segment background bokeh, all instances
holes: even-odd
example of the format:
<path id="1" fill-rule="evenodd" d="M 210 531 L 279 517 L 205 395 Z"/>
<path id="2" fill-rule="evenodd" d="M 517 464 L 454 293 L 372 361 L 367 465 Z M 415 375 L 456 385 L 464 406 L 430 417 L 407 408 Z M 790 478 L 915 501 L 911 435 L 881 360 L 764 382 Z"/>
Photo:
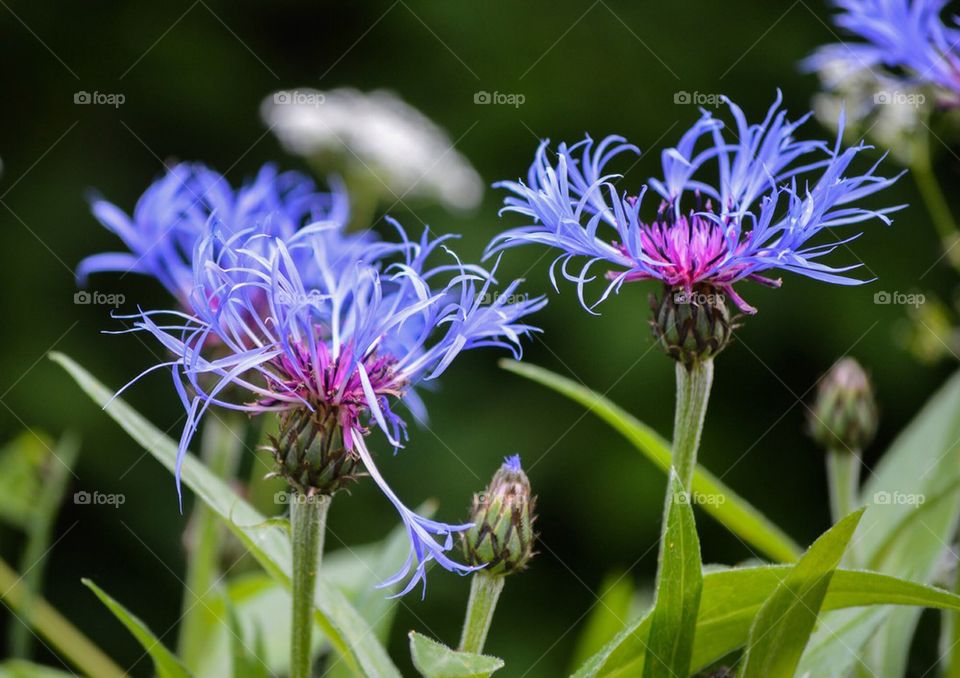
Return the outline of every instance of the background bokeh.
<path id="1" fill-rule="evenodd" d="M 75 305 L 73 269 L 82 257 L 118 244 L 89 214 L 84 196 L 95 189 L 127 209 L 170 158 L 203 160 L 238 182 L 269 160 L 294 169 L 303 163 L 284 154 L 257 116 L 260 99 L 281 86 L 391 88 L 443 126 L 488 182 L 524 174 L 540 136 L 562 141 L 621 132 L 645 151 L 628 176 L 638 183 L 658 170 L 659 154 L 699 116 L 695 106 L 675 104 L 676 92 L 727 93 L 755 119 L 764 113 L 779 86 L 794 116 L 807 111 L 817 80 L 797 72 L 796 61 L 832 38 L 824 3 L 654 1 L 421 3 L 404 0 L 356 3 L 247 2 L 239 1 L 32 3 L 10 0 L 0 3 L 5 55 L 0 191 L 0 328 L 0 439 L 27 429 L 81 432 L 84 446 L 72 490 L 124 493 L 122 508 L 64 505 L 47 574 L 48 597 L 135 675 L 151 671 L 136 644 L 79 583 L 80 576 L 94 577 L 172 643 L 179 614 L 184 526 L 171 477 L 97 409 L 45 354 L 55 348 L 76 358 L 109 386 L 119 387 L 156 358 L 136 337 L 101 334 L 118 326 L 105 307 Z M 487 648 L 510 661 L 504 675 L 557 676 L 566 669 L 580 625 L 604 574 L 619 570 L 646 586 L 654 574 L 664 476 L 607 427 L 558 395 L 499 370 L 494 352 L 472 352 L 447 373 L 439 392 L 425 394 L 432 420 L 396 458 L 380 443 L 383 472 L 411 505 L 436 496 L 442 519 L 458 519 L 505 454 L 521 453 L 539 497 L 541 546 L 531 570 L 509 581 Z M 907 314 L 902 307 L 873 304 L 877 290 L 952 293 L 953 283 L 924 210 L 917 204 L 902 212 L 891 229 L 872 223 L 852 251 L 837 251 L 834 262 L 866 261 L 863 276 L 879 280 L 859 288 L 838 288 L 787 275 L 779 292 L 745 284 L 740 291 L 761 311 L 737 332 L 737 341 L 720 359 L 700 457 L 705 465 L 806 544 L 828 526 L 823 457 L 803 435 L 805 402 L 820 373 L 848 351 L 872 370 L 882 407 L 881 432 L 868 457 L 872 463 L 953 367 L 920 365 L 894 339 Z M 595 387 L 669 436 L 673 401 L 673 364 L 650 346 L 647 285 L 637 284 L 605 304 L 598 318 L 584 312 L 567 286 L 537 318 L 545 333 L 530 344 L 524 358 Z M 436 570 L 426 599 L 404 598 L 391 649 L 407 671 L 405 631 L 414 628 L 455 643 L 469 582 Z M 395 513 L 368 482 L 333 504 L 330 547 L 379 539 L 395 525 Z M 497 219 L 498 193 L 490 190 L 481 208 L 468 217 L 421 206 L 392 212 L 409 228 L 464 233 L 460 251 L 474 260 L 504 222 Z M 129 392 L 129 401 L 162 428 L 178 432 L 181 412 L 169 378 L 158 373 Z M 126 295 L 126 309 L 165 307 L 167 294 L 151 280 L 100 275 L 90 288 Z M 704 561 L 731 563 L 751 557 L 750 550 L 701 513 Z M 506 257 L 503 275 L 525 275 L 531 292 L 548 291 L 548 256 L 517 249 Z M 77 91 L 124 94 L 120 108 L 73 104 Z M 477 91 L 523 94 L 523 106 L 475 105 Z M 883 196 L 885 202 L 920 202 L 909 176 Z M 956 181 L 957 162 L 946 152 L 937 168 L 948 187 Z M 0 554 L 11 560 L 20 544 L 14 533 L 1 531 Z M 811 119 L 803 134 L 824 137 L 829 133 Z"/>

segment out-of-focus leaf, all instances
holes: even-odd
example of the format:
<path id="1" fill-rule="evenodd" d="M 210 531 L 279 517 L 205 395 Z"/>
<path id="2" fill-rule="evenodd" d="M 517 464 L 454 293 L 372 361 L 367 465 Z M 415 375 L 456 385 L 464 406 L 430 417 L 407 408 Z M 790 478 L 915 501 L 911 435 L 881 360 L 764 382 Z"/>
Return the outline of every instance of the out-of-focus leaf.
<path id="1" fill-rule="evenodd" d="M 862 509 L 845 517 L 817 540 L 791 570 L 760 609 L 752 623 L 745 654 L 741 661 L 739 674 L 740 678 L 792 678 L 816 623 L 831 580 L 845 552 L 863 513 Z"/>
<path id="2" fill-rule="evenodd" d="M 861 659 L 862 649 L 894 608 L 876 605 L 865 608 L 838 610 L 822 613 L 818 626 L 812 635 L 797 671 L 797 675 L 821 678 L 848 678 L 859 675 L 871 675 L 867 673 L 852 673 L 853 667 L 862 665 Z"/>
<path id="3" fill-rule="evenodd" d="M 780 565 L 713 570 L 705 573 L 691 668 L 691 672 L 702 670 L 745 644 L 753 621 L 761 607 L 788 575 L 792 566 Z M 832 576 L 822 610 L 834 610 L 875 605 L 910 605 L 944 609 L 960 610 L 960 597 L 941 589 L 871 572 L 838 569 Z M 586 663 L 575 675 L 580 678 L 599 676 L 616 676 L 620 678 L 642 675 L 645 654 L 650 625 L 650 614 L 633 623 Z"/>
<path id="4" fill-rule="evenodd" d="M 270 674 L 269 669 L 263 658 L 266 653 L 263 628 L 259 626 L 254 626 L 252 647 L 244 641 L 244 633 L 235 609 L 228 603 L 228 614 L 232 655 L 233 675 L 237 678 L 268 678 Z"/>
<path id="5" fill-rule="evenodd" d="M 486 678 L 504 666 L 503 660 L 492 656 L 455 651 L 442 644 L 414 631 L 409 633 L 411 654 L 414 666 L 423 678 Z"/>
<path id="6" fill-rule="evenodd" d="M 24 623 L 12 622 L 10 632 L 11 656 L 28 659 L 33 638 L 28 627 L 31 613 L 29 597 L 40 593 L 50 549 L 52 531 L 80 449 L 78 437 L 71 433 L 65 433 L 53 449 L 49 449 L 34 481 L 39 483 L 23 526 L 28 538 L 19 563 L 28 595 L 18 619 Z"/>
<path id="7" fill-rule="evenodd" d="M 196 502 L 191 512 L 187 530 L 188 535 L 187 564 L 177 647 L 183 663 L 194 673 L 198 670 L 203 652 L 216 628 L 227 620 L 215 611 L 215 600 L 221 599 L 223 586 L 219 583 L 219 573 L 225 534 L 221 519 L 204 502 Z M 203 430 L 201 455 L 205 464 L 219 478 L 229 481 L 235 474 L 243 448 L 242 431 L 234 431 L 226 420 L 214 417 L 209 420 Z"/>
<path id="8" fill-rule="evenodd" d="M 616 572 L 606 576 L 600 585 L 597 600 L 588 617 L 578 640 L 571 664 L 574 670 L 602 648 L 613 638 L 625 628 L 631 616 L 634 594 L 633 582 L 625 573 Z"/>
<path id="9" fill-rule="evenodd" d="M 30 597 L 31 612 L 30 623 L 33 631 L 44 640 L 46 645 L 84 673 L 90 675 L 106 678 L 120 678 L 126 674 L 78 629 L 74 626 L 40 596 Z M 28 596 L 20 575 L 0 557 L 0 597 L 4 606 L 15 614 L 20 612 Z"/>
<path id="10" fill-rule="evenodd" d="M 83 583 L 94 592 L 101 601 L 128 630 L 136 639 L 153 660 L 155 669 L 160 678 L 187 678 L 189 674 L 184 666 L 141 620 L 107 594 L 89 579 L 82 579 Z"/>
<path id="11" fill-rule="evenodd" d="M 644 678 L 671 678 L 688 675 L 696 629 L 702 584 L 702 574 L 699 542 L 691 502 L 675 471 L 671 469 L 668 485 L 668 496 L 664 520 L 666 528 L 661 538 L 655 604 L 651 616 L 644 670 Z"/>
<path id="12" fill-rule="evenodd" d="M 257 654 L 273 675 L 283 675 L 289 671 L 290 593 L 271 577 L 258 571 L 231 578 L 226 587 L 226 595 L 217 598 L 212 604 L 211 614 L 220 618 L 226 615 L 225 598 L 234 610 L 242 635 L 242 642 L 249 648 L 262 641 L 262 648 Z M 324 554 L 322 572 L 324 579 L 356 605 L 363 616 L 379 630 L 378 615 L 389 619 L 393 616 L 389 608 L 398 604 L 398 600 L 389 598 L 389 591 L 372 587 L 400 568 L 407 556 L 408 542 L 403 525 L 398 525 L 385 540 L 376 543 L 342 548 Z M 231 631 L 226 625 L 219 625 L 203 648 L 197 676 L 219 677 L 231 660 Z M 325 676 L 329 678 L 350 677 L 356 675 L 346 662 L 340 661 L 328 666 Z M 428 502 L 417 509 L 418 514 L 429 517 L 435 512 L 435 505 Z M 315 634 L 316 653 L 323 651 L 325 640 L 321 634 Z M 269 630 L 258 638 L 258 629 Z"/>
<path id="13" fill-rule="evenodd" d="M 47 435 L 25 432 L 18 436 L 0 450 L 0 519 L 23 530 L 27 529 L 34 513 L 34 505 L 42 489 L 45 472 L 50 462 L 57 463 L 55 459 L 51 459 L 51 452 L 54 448 L 54 443 Z"/>
<path id="14" fill-rule="evenodd" d="M 722 501 L 704 503 L 701 507 L 729 530 L 758 551 L 779 562 L 794 562 L 802 551 L 787 535 L 761 513 L 702 467 L 698 465 L 695 471 L 692 488 L 694 493 L 723 497 Z M 510 360 L 501 360 L 500 367 L 546 386 L 584 406 L 609 424 L 665 473 L 669 471 L 671 456 L 669 444 L 650 428 L 603 396 L 577 383 L 543 368 Z"/>
<path id="15" fill-rule="evenodd" d="M 72 678 L 75 674 L 65 672 L 55 668 L 34 663 L 22 660 L 9 660 L 0 663 L 0 678 Z"/>
<path id="16" fill-rule="evenodd" d="M 286 587 L 291 587 L 292 552 L 288 533 L 274 522 L 270 522 L 192 456 L 188 454 L 182 462 L 182 482 L 218 514 L 251 552 L 264 569 Z M 400 675 L 366 622 L 341 593 L 327 581 L 321 571 L 317 583 L 315 602 L 315 616 L 328 640 L 351 666 L 370 676 L 396 676 Z M 63 354 L 51 354 L 52 359 L 62 365 L 88 395 L 97 403 L 139 443 L 171 472 L 175 469 L 177 445 L 120 399 L 112 399 L 112 393 L 85 370 Z"/>
<path id="17" fill-rule="evenodd" d="M 960 520 L 960 373 L 957 373 L 936 393 L 895 441 L 865 482 L 862 495 L 871 508 L 864 517 L 856 539 L 854 552 L 861 563 L 874 570 L 922 582 L 930 582 L 941 558 L 956 534 Z M 908 654 L 921 611 L 914 609 L 892 610 L 864 654 L 868 665 L 876 676 L 902 676 L 906 670 Z"/>

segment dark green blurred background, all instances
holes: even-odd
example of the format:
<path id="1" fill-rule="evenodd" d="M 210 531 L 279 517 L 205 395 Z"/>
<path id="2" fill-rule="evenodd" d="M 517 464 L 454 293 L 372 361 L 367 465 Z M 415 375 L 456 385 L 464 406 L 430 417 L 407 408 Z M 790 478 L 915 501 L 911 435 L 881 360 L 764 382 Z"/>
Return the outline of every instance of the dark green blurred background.
<path id="1" fill-rule="evenodd" d="M 142 654 L 138 646 L 78 582 L 81 575 L 95 578 L 161 633 L 179 619 L 185 518 L 178 513 L 173 479 L 88 400 L 44 354 L 53 347 L 74 357 L 112 388 L 120 386 L 156 359 L 135 337 L 100 334 L 118 326 L 103 307 L 74 305 L 73 267 L 84 256 L 119 244 L 88 213 L 84 195 L 93 187 L 128 210 L 169 158 L 202 160 L 240 182 L 267 160 L 298 168 L 301 161 L 284 155 L 257 115 L 260 99 L 281 86 L 391 88 L 445 127 L 488 182 L 524 174 L 540 136 L 565 141 L 616 132 L 625 135 L 646 153 L 629 175 L 637 183 L 659 170 L 659 154 L 699 116 L 695 106 L 674 104 L 675 92 L 727 93 L 757 120 L 780 88 L 795 117 L 806 111 L 817 80 L 797 73 L 796 61 L 831 37 L 823 2 L 769 3 L 754 0 L 562 3 L 467 2 L 261 3 L 223 1 L 38 3 L 5 0 L 0 8 L 6 54 L 0 188 L 3 265 L 0 270 L 3 347 L 0 357 L 0 432 L 6 440 L 28 426 L 57 434 L 70 427 L 83 433 L 83 451 L 72 491 L 123 492 L 127 502 L 119 509 L 65 504 L 48 570 L 47 596 L 126 667 Z M 436 496 L 442 519 L 457 520 L 505 454 L 521 453 L 539 497 L 541 552 L 529 571 L 510 580 L 487 648 L 509 660 L 504 675 L 558 676 L 566 669 L 580 623 L 604 574 L 618 569 L 645 585 L 654 573 L 664 477 L 612 431 L 559 396 L 497 369 L 498 353 L 467 354 L 445 376 L 440 393 L 426 393 L 433 432 L 413 428 L 411 443 L 396 458 L 379 442 L 383 472 L 411 506 Z M 928 271 L 940 252 L 924 209 L 913 205 L 888 229 L 874 223 L 853 249 L 880 281 L 858 288 L 837 288 L 789 275 L 778 292 L 744 284 L 739 291 L 761 311 L 738 331 L 738 341 L 719 359 L 701 461 L 806 545 L 828 525 L 822 456 L 803 435 L 806 393 L 834 359 L 851 350 L 873 372 L 882 406 L 881 434 L 868 456 L 875 459 L 953 367 L 919 365 L 893 338 L 906 310 L 872 303 L 876 290 L 952 293 L 954 280 L 943 264 Z M 581 380 L 670 435 L 674 365 L 651 346 L 646 298 L 652 287 L 634 284 L 603 306 L 600 318 L 584 313 L 568 285 L 536 319 L 546 332 L 529 346 L 524 359 Z M 455 643 L 469 583 L 435 569 L 426 601 L 413 594 L 404 599 L 391 650 L 406 668 L 405 631 L 414 628 Z M 462 231 L 461 253 L 474 260 L 503 223 L 496 216 L 500 196 L 489 190 L 482 207 L 469 218 L 427 208 L 394 212 L 411 230 Z M 333 504 L 331 530 L 349 544 L 379 539 L 397 524 L 391 506 L 368 482 Z M 128 392 L 130 402 L 163 429 L 175 425 L 182 413 L 169 378 L 158 373 Z M 90 288 L 126 294 L 126 308 L 168 306 L 166 292 L 150 280 L 99 276 Z M 752 556 L 736 539 L 701 513 L 704 561 L 732 563 Z M 121 108 L 73 105 L 75 91 L 125 94 Z M 522 107 L 474 105 L 475 91 L 524 94 Z M 523 274 L 541 253 L 517 249 L 506 256 L 504 277 Z M 525 274 L 531 292 L 548 291 L 546 257 Z M 889 203 L 920 201 L 909 178 L 883 197 Z M 956 164 L 948 158 L 937 167 L 948 188 L 956 181 Z M 3 531 L 2 556 L 12 560 L 20 542 Z M 811 120 L 804 135 L 831 135 Z M 840 251 L 832 262 L 853 263 L 852 253 Z M 150 672 L 145 659 L 132 672 Z"/>

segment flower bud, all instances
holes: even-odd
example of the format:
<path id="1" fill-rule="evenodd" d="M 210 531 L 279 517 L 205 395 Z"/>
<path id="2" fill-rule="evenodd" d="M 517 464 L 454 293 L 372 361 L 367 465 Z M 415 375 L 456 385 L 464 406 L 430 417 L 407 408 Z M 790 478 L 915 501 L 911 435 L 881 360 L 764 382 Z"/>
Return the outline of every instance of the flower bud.
<path id="1" fill-rule="evenodd" d="M 809 419 L 809 430 L 814 439 L 826 449 L 859 451 L 871 442 L 878 426 L 878 413 L 873 391 L 869 378 L 856 360 L 846 357 L 837 362 L 820 381 L 817 395 Z"/>
<path id="2" fill-rule="evenodd" d="M 278 436 L 270 436 L 272 451 L 277 464 L 277 473 L 288 481 L 291 486 L 306 493 L 312 489 L 315 494 L 332 495 L 362 474 L 362 465 L 358 457 L 346 450 L 343 444 L 342 432 L 335 413 L 318 409 L 314 413 L 304 408 L 284 412 L 280 415 Z"/>
<path id="3" fill-rule="evenodd" d="M 726 305 L 724 295 L 711 285 L 698 285 L 688 290 L 681 286 L 676 287 L 664 286 L 660 299 L 651 294 L 650 300 L 653 316 L 651 323 L 655 337 L 669 356 L 687 366 L 713 358 L 725 348 L 730 341 L 734 324 Z"/>
<path id="4" fill-rule="evenodd" d="M 466 562 L 473 566 L 485 566 L 484 572 L 493 575 L 505 575 L 525 568 L 533 554 L 535 511 L 536 498 L 532 496 L 529 480 L 521 468 L 519 454 L 507 458 L 495 475 L 485 493 L 474 495 L 471 516 L 472 527 L 462 535 Z"/>

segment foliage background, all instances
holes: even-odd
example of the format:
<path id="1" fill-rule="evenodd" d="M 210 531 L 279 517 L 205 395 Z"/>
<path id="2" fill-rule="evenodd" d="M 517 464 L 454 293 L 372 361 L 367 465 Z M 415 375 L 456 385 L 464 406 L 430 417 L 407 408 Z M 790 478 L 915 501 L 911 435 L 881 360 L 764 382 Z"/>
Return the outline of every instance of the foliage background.
<path id="1" fill-rule="evenodd" d="M 83 256 L 118 245 L 88 214 L 84 194 L 94 188 L 127 209 L 169 158 L 203 160 L 239 182 L 266 160 L 297 168 L 263 127 L 257 112 L 260 99 L 281 86 L 392 88 L 445 127 L 488 182 L 524 174 L 539 137 L 569 140 L 620 132 L 645 151 L 628 175 L 636 184 L 657 171 L 660 153 L 698 117 L 695 106 L 674 104 L 675 92 L 727 93 L 756 120 L 781 88 L 794 117 L 807 110 L 817 80 L 797 72 L 796 61 L 831 38 L 827 9 L 821 2 L 763 3 L 748 0 L 653 2 L 468 3 L 464 2 L 256 3 L 247 1 L 31 3 L 7 1 L 0 8 L 6 50 L 0 184 L 2 350 L 0 354 L 0 438 L 10 439 L 25 427 L 57 433 L 70 427 L 83 433 L 83 448 L 72 491 L 121 492 L 127 497 L 121 508 L 64 505 L 47 577 L 47 596 L 135 675 L 150 673 L 138 647 L 79 583 L 80 576 L 94 577 L 173 643 L 179 614 L 184 527 L 171 478 L 89 402 L 44 354 L 54 347 L 75 357 L 106 383 L 118 387 L 156 359 L 135 337 L 101 335 L 118 326 L 104 307 L 75 305 L 72 269 Z M 642 586 L 651 585 L 665 478 L 604 425 L 555 394 L 498 370 L 493 352 L 465 356 L 446 376 L 439 393 L 427 394 L 431 429 L 413 429 L 411 444 L 394 459 L 381 443 L 382 470 L 411 505 L 436 496 L 443 519 L 458 519 L 505 454 L 522 453 L 539 497 L 541 552 L 530 571 L 509 581 L 487 649 L 508 659 L 508 675 L 556 676 L 567 667 L 579 626 L 605 573 L 621 569 Z M 872 223 L 853 251 L 837 251 L 835 261 L 863 260 L 877 283 L 839 289 L 788 275 L 780 292 L 744 285 L 741 292 L 761 311 L 737 332 L 738 341 L 720 359 L 701 457 L 703 463 L 805 544 L 828 526 L 822 456 L 802 434 L 806 402 L 819 374 L 848 351 L 872 369 L 882 407 L 882 431 L 868 458 L 872 462 L 951 369 L 918 364 L 897 342 L 906 309 L 872 303 L 877 290 L 953 293 L 953 284 L 922 206 L 905 209 L 890 230 Z M 647 324 L 647 285 L 632 285 L 590 317 L 566 286 L 538 318 L 546 333 L 530 345 L 525 359 L 585 382 L 669 435 L 673 401 L 673 366 L 653 347 Z M 469 583 L 437 571 L 426 599 L 406 597 L 394 631 L 393 654 L 406 663 L 405 631 L 414 628 L 455 643 Z M 379 539 L 396 523 L 390 504 L 367 482 L 333 504 L 329 547 Z M 470 216 L 399 205 L 391 212 L 415 232 L 426 222 L 439 232 L 463 232 L 462 252 L 474 260 L 500 227 L 497 192 L 489 191 L 482 207 Z M 181 411 L 168 377 L 156 375 L 129 392 L 129 401 L 159 425 L 178 433 Z M 90 289 L 125 294 L 127 309 L 167 307 L 166 293 L 146 279 L 100 276 Z M 733 563 L 751 557 L 750 551 L 701 513 L 704 561 Z M 547 291 L 549 257 L 521 249 L 508 255 L 503 275 L 526 275 L 530 292 Z M 127 101 L 119 108 L 74 105 L 74 92 L 124 93 Z M 517 108 L 473 103 L 476 91 L 523 94 L 526 103 Z M 907 176 L 884 199 L 920 203 Z M 956 181 L 956 155 L 944 153 L 938 168 L 948 187 Z M 0 554 L 11 560 L 20 544 L 16 534 L 0 530 Z M 812 119 L 804 134 L 830 136 Z"/>

